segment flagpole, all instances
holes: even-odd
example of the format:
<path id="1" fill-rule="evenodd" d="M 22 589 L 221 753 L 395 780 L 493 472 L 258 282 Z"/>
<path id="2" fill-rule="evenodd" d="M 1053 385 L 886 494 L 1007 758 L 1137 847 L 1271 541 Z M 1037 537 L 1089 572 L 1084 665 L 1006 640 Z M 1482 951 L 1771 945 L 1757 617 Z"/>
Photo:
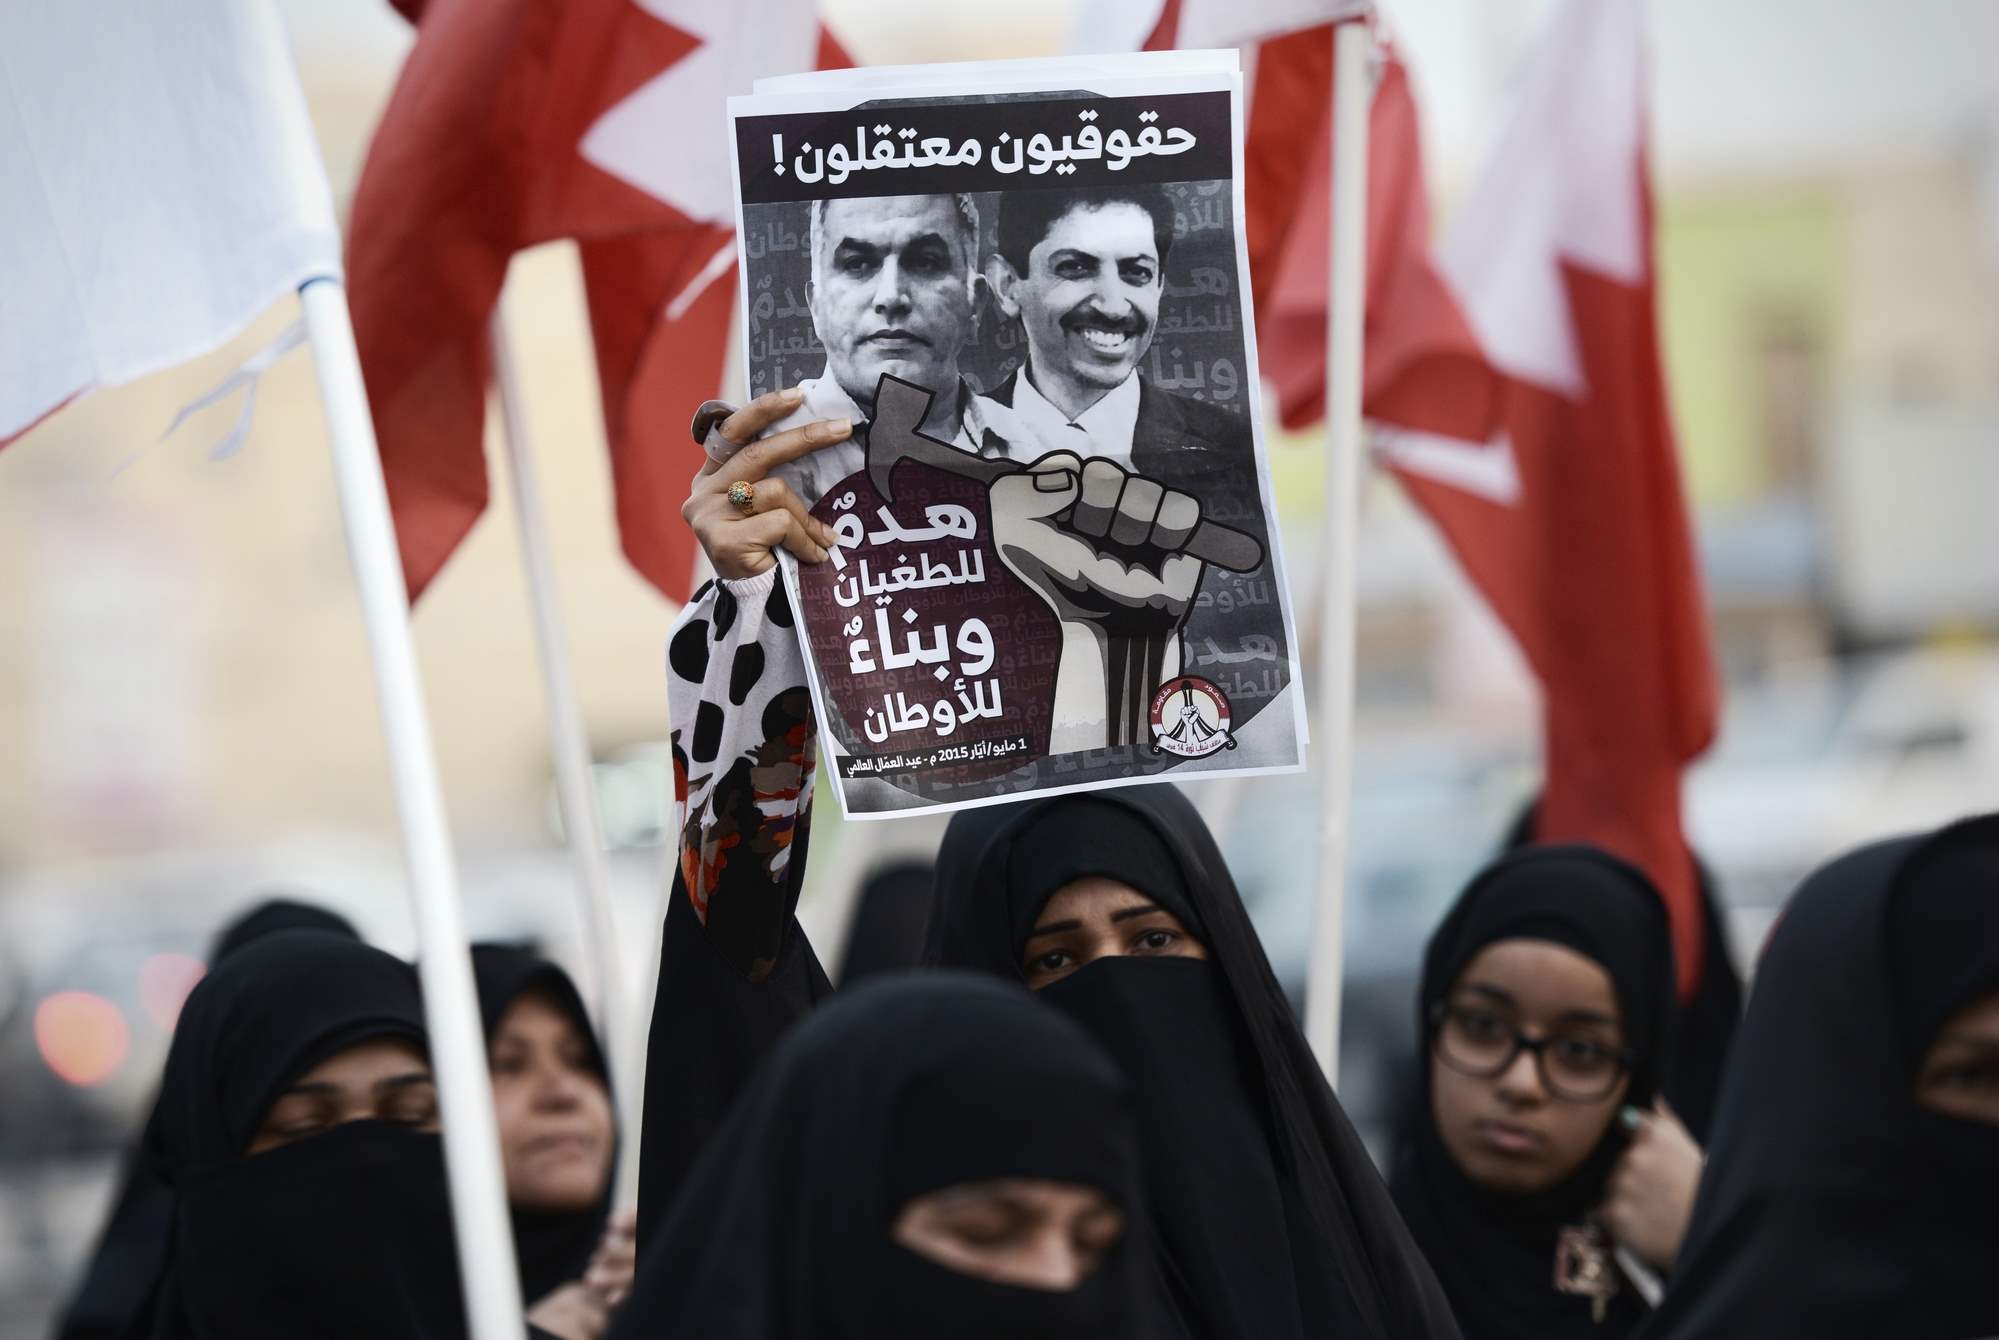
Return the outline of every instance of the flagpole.
<path id="1" fill-rule="evenodd" d="M 575 868 L 594 984 L 594 999 L 605 1040 L 611 1085 L 618 1102 L 621 1129 L 638 1131 L 643 1097 L 635 1083 L 637 1035 L 621 971 L 604 836 L 593 773 L 593 764 L 570 666 L 545 513 L 528 437 L 524 392 L 506 327 L 503 296 L 488 326 L 522 561 L 528 585 L 558 794 L 566 841 Z M 621 1208 L 636 1202 L 637 1141 L 626 1138 L 615 1201 Z"/>
<path id="2" fill-rule="evenodd" d="M 1330 247 L 1326 390 L 1327 444 L 1323 600 L 1315 745 L 1319 750 L 1321 814 L 1315 914 L 1305 1013 L 1306 1034 L 1328 1078 L 1337 1084 L 1354 723 L 1357 535 L 1363 448 L 1361 397 L 1365 303 L 1365 244 L 1371 78 L 1369 25 L 1364 18 L 1334 23 Z"/>
<path id="3" fill-rule="evenodd" d="M 329 277 L 310 280 L 299 289 L 330 438 L 344 525 L 365 623 L 402 826 L 431 1063 L 436 1077 L 460 1274 L 471 1336 L 478 1340 L 525 1340 L 525 1324 L 503 1178 L 498 1135 L 466 934 L 459 906 L 455 862 L 417 669 L 404 580 L 396 547 L 381 466 L 343 284 Z"/>

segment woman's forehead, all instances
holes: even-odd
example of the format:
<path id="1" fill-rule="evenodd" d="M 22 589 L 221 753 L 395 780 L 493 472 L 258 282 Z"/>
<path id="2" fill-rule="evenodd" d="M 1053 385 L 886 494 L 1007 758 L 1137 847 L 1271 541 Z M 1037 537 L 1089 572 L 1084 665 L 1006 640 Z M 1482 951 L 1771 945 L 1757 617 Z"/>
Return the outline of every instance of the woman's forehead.
<path id="1" fill-rule="evenodd" d="M 1482 947 L 1469 961 L 1455 984 L 1460 989 L 1488 989 L 1503 993 L 1521 1012 L 1549 1016 L 1578 1012 L 1600 1013 L 1615 1018 L 1618 1012 L 1614 983 L 1603 965 L 1572 947 L 1549 940 L 1520 937 L 1497 940 Z"/>
<path id="2" fill-rule="evenodd" d="M 569 1012 L 544 990 L 533 989 L 523 993 L 511 1002 L 501 1018 L 495 1035 L 513 1034 L 536 1038 L 565 1035 L 581 1036 L 581 1031 Z"/>
<path id="3" fill-rule="evenodd" d="M 422 1049 L 407 1038 L 386 1036 L 369 1039 L 347 1047 L 322 1060 L 298 1077 L 290 1087 L 330 1084 L 345 1087 L 369 1087 L 382 1079 L 429 1068 Z"/>
<path id="4" fill-rule="evenodd" d="M 1057 889 L 1043 906 L 1041 920 L 1089 920 L 1108 917 L 1119 910 L 1153 904 L 1153 899 L 1130 885 L 1111 877 L 1098 875 L 1085 875 L 1070 881 Z"/>

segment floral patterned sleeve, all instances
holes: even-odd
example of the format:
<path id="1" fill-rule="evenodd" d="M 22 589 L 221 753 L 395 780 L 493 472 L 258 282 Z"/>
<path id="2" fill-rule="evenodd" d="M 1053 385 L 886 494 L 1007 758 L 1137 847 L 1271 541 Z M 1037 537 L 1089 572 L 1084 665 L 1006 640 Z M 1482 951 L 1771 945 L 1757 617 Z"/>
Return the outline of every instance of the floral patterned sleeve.
<path id="1" fill-rule="evenodd" d="M 817 747 L 816 727 L 798 635 L 776 567 L 754 578 L 706 583 L 686 606 L 669 635 L 668 692 L 681 884 L 712 945 L 752 982 L 768 977 L 783 947 L 801 887 Z"/>

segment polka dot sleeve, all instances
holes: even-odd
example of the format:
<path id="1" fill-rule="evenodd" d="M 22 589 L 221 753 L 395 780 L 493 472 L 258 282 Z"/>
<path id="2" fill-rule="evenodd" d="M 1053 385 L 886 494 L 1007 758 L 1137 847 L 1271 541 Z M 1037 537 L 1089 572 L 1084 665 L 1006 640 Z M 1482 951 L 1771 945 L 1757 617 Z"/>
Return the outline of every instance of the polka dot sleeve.
<path id="1" fill-rule="evenodd" d="M 751 579 L 708 582 L 691 599 L 670 631 L 667 660 L 668 699 L 681 882 L 710 939 L 731 963 L 755 978 L 776 959 L 800 889 L 817 747 L 816 728 L 802 652 L 783 585 L 775 568 Z"/>

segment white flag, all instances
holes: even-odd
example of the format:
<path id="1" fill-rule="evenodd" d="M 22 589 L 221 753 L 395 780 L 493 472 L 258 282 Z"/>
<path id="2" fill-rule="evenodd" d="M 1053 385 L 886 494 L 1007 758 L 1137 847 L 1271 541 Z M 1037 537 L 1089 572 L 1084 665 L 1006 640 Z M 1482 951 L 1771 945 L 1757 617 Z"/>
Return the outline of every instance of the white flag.
<path id="1" fill-rule="evenodd" d="M 283 293 L 314 277 L 340 275 L 340 247 L 330 191 L 280 24 L 265 0 L 109 0 L 105 3 L 35 2 L 0 5 L 0 444 L 75 396 L 184 361 L 222 345 Z"/>

